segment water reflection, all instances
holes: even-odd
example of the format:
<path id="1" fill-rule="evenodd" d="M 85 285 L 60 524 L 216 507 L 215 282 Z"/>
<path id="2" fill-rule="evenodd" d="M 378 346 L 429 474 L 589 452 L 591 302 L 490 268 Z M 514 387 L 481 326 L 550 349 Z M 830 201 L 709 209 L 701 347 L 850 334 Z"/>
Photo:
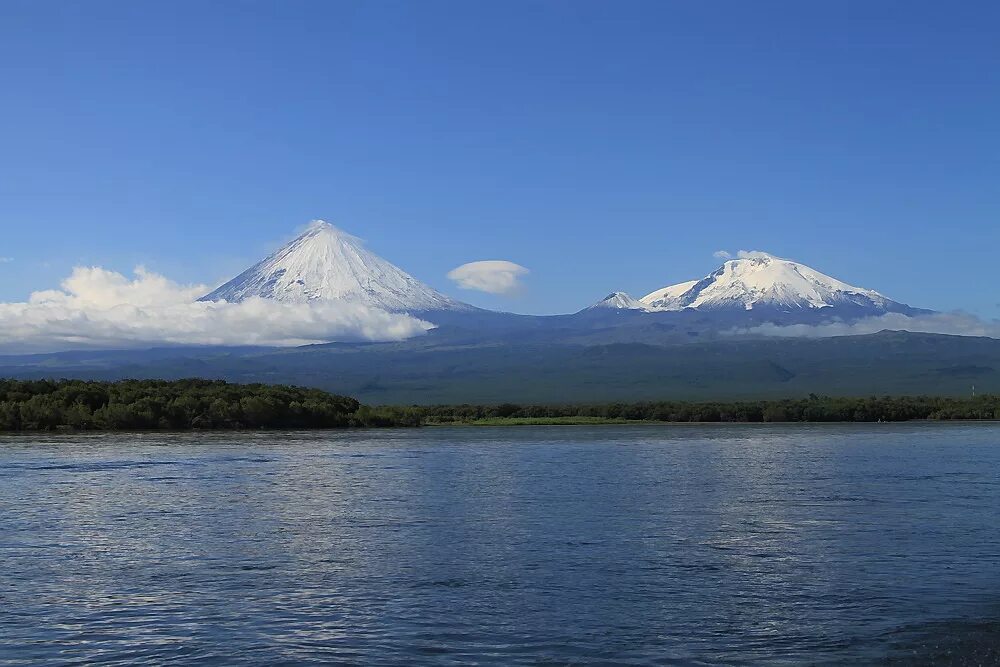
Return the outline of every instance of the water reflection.
<path id="1" fill-rule="evenodd" d="M 246 663 L 329 661 L 364 664 L 521 663 L 851 662 L 930 656 L 942 646 L 939 628 L 971 627 L 968 640 L 947 645 L 952 654 L 993 655 L 988 633 L 1000 585 L 1000 547 L 997 427 L 908 425 L 879 427 L 654 427 L 471 429 L 278 434 L 9 437 L 0 439 L 0 659 L 15 664 L 106 661 L 111 664 L 216 663 L 237 656 Z"/>

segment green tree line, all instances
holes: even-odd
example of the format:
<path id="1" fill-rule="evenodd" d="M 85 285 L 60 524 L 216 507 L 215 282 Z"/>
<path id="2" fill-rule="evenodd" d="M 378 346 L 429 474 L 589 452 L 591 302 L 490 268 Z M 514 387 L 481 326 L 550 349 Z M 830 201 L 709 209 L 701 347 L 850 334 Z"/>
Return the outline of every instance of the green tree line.
<path id="1" fill-rule="evenodd" d="M 509 418 L 550 418 L 583 417 L 613 420 L 639 420 L 673 422 L 859 422 L 967 419 L 1000 419 L 1000 396 L 988 395 L 966 398 L 923 396 L 894 396 L 855 398 L 819 396 L 814 394 L 802 399 L 717 402 L 658 401 L 627 403 L 547 405 L 524 405 L 509 403 L 494 405 L 439 405 L 416 408 L 426 422 L 447 423 Z"/>
<path id="2" fill-rule="evenodd" d="M 115 382 L 96 382 L 72 380 L 0 381 L 0 431 L 33 431 L 66 428 L 81 430 L 213 429 L 278 428 L 284 429 L 371 426 L 417 426 L 422 419 L 414 410 L 405 408 L 372 408 L 362 405 L 353 398 L 302 387 L 256 384 L 243 385 L 211 380 L 187 379 L 178 381 L 130 380 Z"/>
<path id="3" fill-rule="evenodd" d="M 441 423 L 462 423 L 501 419 L 573 418 L 675 422 L 856 422 L 970 419 L 1000 419 L 1000 396 L 987 395 L 965 398 L 925 396 L 833 397 L 812 395 L 799 399 L 717 402 L 654 401 L 627 403 L 528 405 L 509 403 L 486 405 L 385 406 L 376 408 L 361 405 L 356 399 L 310 388 L 259 384 L 242 385 L 213 380 L 189 379 L 173 381 L 141 380 L 106 382 L 71 380 L 0 380 L 0 431 L 80 430 L 292 429 L 399 426 Z"/>

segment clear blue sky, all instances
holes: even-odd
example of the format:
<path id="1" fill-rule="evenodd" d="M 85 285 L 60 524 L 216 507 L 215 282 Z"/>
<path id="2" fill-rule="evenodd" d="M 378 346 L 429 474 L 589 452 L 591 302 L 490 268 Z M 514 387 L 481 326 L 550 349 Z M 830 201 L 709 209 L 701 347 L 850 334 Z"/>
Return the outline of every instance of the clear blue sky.
<path id="1" fill-rule="evenodd" d="M 0 301 L 22 300 L 33 290 L 55 287 L 75 264 L 92 264 L 127 272 L 138 263 L 182 281 L 217 283 L 263 255 L 312 218 L 326 218 L 368 241 L 369 247 L 433 286 L 480 305 L 537 313 L 573 311 L 618 288 L 635 294 L 708 273 L 717 265 L 713 250 L 764 249 L 915 305 L 1000 316 L 997 261 L 1000 244 L 1000 4 L 993 2 L 666 2 L 304 2 L 169 2 L 5 0 L 0 5 L 0 258 Z M 480 259 L 508 259 L 532 269 L 526 292 L 505 300 L 458 290 L 444 276 L 458 264 Z"/>

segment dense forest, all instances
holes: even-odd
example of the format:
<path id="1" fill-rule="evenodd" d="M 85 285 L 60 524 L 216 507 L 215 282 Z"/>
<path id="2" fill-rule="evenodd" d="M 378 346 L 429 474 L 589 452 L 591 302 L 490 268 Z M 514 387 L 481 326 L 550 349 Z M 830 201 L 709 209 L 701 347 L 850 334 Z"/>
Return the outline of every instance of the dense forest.
<path id="1" fill-rule="evenodd" d="M 641 420 L 671 422 L 859 422 L 966 419 L 1000 419 L 1000 396 L 992 395 L 964 398 L 918 396 L 851 398 L 817 396 L 813 394 L 806 398 L 798 399 L 730 402 L 692 402 L 674 401 L 598 404 L 552 405 L 520 405 L 508 403 L 490 406 L 472 405 L 442 405 L 416 408 L 426 423 L 462 423 L 482 421 L 564 418 L 584 418 L 621 421 Z"/>
<path id="2" fill-rule="evenodd" d="M 964 398 L 919 396 L 848 398 L 811 395 L 800 399 L 723 402 L 693 402 L 673 401 L 601 404 L 522 405 L 507 403 L 495 405 L 449 405 L 370 408 L 352 398 L 310 388 L 259 384 L 231 384 L 224 381 L 191 379 L 174 381 L 136 380 L 109 382 L 70 380 L 0 381 L 0 431 L 79 430 L 297 429 L 463 423 L 510 423 L 551 420 L 556 423 L 622 421 L 697 422 L 858 422 L 969 419 L 1000 419 L 1000 396 L 992 395 Z"/>
<path id="3" fill-rule="evenodd" d="M 131 380 L 115 382 L 95 382 L 74 380 L 0 381 L 0 431 L 31 431 L 60 429 L 91 430 L 168 430 L 266 428 L 327 428 L 361 426 L 417 426 L 421 418 L 410 408 L 390 408 L 372 409 L 349 397 L 334 395 L 320 390 L 290 386 L 255 384 L 242 385 L 210 380 L 188 379 L 179 381 Z"/>

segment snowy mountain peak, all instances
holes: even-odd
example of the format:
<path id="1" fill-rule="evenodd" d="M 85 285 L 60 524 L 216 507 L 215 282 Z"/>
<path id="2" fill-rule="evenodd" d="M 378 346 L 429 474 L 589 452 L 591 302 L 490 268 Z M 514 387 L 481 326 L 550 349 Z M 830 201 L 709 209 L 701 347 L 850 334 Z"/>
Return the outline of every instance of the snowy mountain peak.
<path id="1" fill-rule="evenodd" d="M 632 310 L 646 310 L 646 306 L 638 300 L 625 293 L 626 292 L 614 292 L 595 304 L 587 308 L 587 310 L 604 308 L 609 309 Z"/>
<path id="2" fill-rule="evenodd" d="M 364 241 L 357 237 L 322 219 L 318 219 L 310 222 L 306 227 L 305 231 L 297 237 L 296 241 L 300 239 L 321 239 L 325 237 L 328 241 L 338 240 L 355 245 L 360 246 L 364 246 Z"/>
<path id="3" fill-rule="evenodd" d="M 688 308 L 700 310 L 767 310 L 785 312 L 843 307 L 881 313 L 907 311 L 909 307 L 891 300 L 875 291 L 850 285 L 802 264 L 762 252 L 752 252 L 733 260 L 728 260 L 718 269 L 701 280 L 678 284 L 655 291 L 639 300 L 651 310 L 680 310 Z"/>
<path id="4" fill-rule="evenodd" d="M 201 300 L 239 302 L 251 297 L 258 297 L 288 302 L 344 301 L 395 312 L 442 310 L 466 310 L 472 307 L 441 294 L 365 248 L 361 240 L 322 220 L 315 220 L 301 235 L 235 278 L 205 296 Z"/>

